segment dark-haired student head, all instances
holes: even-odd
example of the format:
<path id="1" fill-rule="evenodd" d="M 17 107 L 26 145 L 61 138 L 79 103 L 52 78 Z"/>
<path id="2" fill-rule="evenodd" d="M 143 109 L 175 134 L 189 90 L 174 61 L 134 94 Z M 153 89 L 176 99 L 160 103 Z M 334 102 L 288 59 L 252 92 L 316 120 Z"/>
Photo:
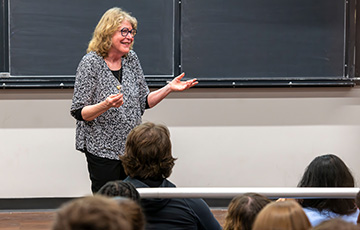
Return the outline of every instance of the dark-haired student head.
<path id="1" fill-rule="evenodd" d="M 299 187 L 354 187 L 354 179 L 349 169 L 346 165 L 338 156 L 331 154 L 326 154 L 317 157 L 310 163 L 305 171 L 301 180 L 299 183 Z"/>
<path id="2" fill-rule="evenodd" d="M 124 212 L 128 220 L 132 226 L 132 230 L 143 230 L 145 226 L 145 217 L 143 213 L 142 209 L 140 205 L 140 195 L 136 189 L 134 185 L 129 182 L 118 180 L 114 181 L 109 181 L 96 193 L 103 196 L 111 197 L 117 201 L 120 207 Z"/>
<path id="3" fill-rule="evenodd" d="M 301 180 L 298 185 L 298 187 L 354 187 L 354 179 L 349 169 L 346 165 L 338 156 L 331 154 L 325 154 L 317 157 L 310 163 L 305 171 Z M 356 207 L 353 199 L 306 199 L 301 202 L 303 207 L 311 207 L 321 210 L 327 209 L 339 214 L 349 214 L 355 211 Z"/>
<path id="4" fill-rule="evenodd" d="M 170 135 L 168 128 L 163 125 L 147 122 L 136 127 L 129 133 L 125 146 L 125 154 L 119 158 L 123 161 L 124 169 L 128 176 L 135 178 L 148 179 L 148 178 L 155 179 L 161 179 L 170 177 L 176 159 L 172 157 Z"/>
<path id="5" fill-rule="evenodd" d="M 103 185 L 97 193 L 98 194 L 99 194 L 110 197 L 117 197 L 117 196 L 130 198 L 131 199 L 139 203 L 140 201 L 140 195 L 136 189 L 134 185 L 133 185 L 129 182 L 118 180 L 114 181 L 111 181 L 107 182 L 104 186 Z"/>
<path id="6" fill-rule="evenodd" d="M 354 187 L 354 179 L 349 169 L 343 161 L 337 156 L 333 154 L 326 154 L 317 157 L 309 164 L 304 173 L 302 178 L 297 187 Z M 338 217 L 346 218 L 350 221 L 354 223 L 352 215 L 356 215 L 357 210 L 354 199 L 305 199 L 303 200 L 299 200 L 300 204 L 304 207 L 307 214 L 313 226 L 321 223 L 318 221 Z"/>
<path id="7" fill-rule="evenodd" d="M 121 158 L 125 171 L 129 176 L 124 180 L 131 182 L 137 189 L 160 188 L 176 188 L 175 184 L 167 179 L 171 174 L 176 160 L 172 155 L 170 133 L 167 127 L 163 125 L 148 122 L 140 125 L 133 129 L 128 136 L 125 146 L 125 153 Z M 147 221 L 146 226 L 147 230 L 189 229 L 206 229 L 219 230 L 222 228 L 203 199 L 183 198 L 146 198 L 142 197 L 141 202 L 145 215 Z"/>
<path id="8" fill-rule="evenodd" d="M 257 215 L 265 206 L 271 202 L 268 198 L 259 194 L 253 193 L 245 193 L 245 194 L 234 197 L 228 206 L 228 210 L 227 215 L 225 219 L 224 230 L 251 230 L 254 222 Z"/>

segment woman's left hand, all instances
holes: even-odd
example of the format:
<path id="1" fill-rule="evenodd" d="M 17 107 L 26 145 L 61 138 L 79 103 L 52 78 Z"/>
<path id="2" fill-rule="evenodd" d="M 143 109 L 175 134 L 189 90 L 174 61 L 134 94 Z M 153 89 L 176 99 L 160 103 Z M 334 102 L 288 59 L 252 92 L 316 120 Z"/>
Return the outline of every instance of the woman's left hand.
<path id="1" fill-rule="evenodd" d="M 185 73 L 183 73 L 173 79 L 169 84 L 171 91 L 182 91 L 187 89 L 197 84 L 198 84 L 198 82 L 196 78 L 189 80 L 185 81 L 181 81 L 182 78 L 184 77 Z"/>

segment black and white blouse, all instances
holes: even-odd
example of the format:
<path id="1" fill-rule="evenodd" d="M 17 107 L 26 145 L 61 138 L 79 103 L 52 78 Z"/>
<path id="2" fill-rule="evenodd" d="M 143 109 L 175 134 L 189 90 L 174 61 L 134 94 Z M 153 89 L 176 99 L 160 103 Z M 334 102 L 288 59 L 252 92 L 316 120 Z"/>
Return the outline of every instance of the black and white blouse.
<path id="1" fill-rule="evenodd" d="M 122 70 L 121 91 L 123 95 L 124 104 L 118 108 L 111 108 L 92 121 L 77 120 L 76 125 L 76 149 L 84 152 L 85 150 L 96 156 L 111 159 L 119 159 L 118 155 L 124 155 L 126 137 L 132 129 L 141 123 L 143 114 L 147 105 L 147 96 L 149 92 L 139 60 L 135 52 L 131 50 L 126 57 L 122 57 Z M 94 52 L 89 52 L 81 60 L 77 69 L 71 108 L 71 115 L 76 118 L 76 112 L 88 105 L 96 104 L 105 100 L 109 95 L 119 93 L 117 86 L 121 84 L 118 79 L 114 77 L 103 58 Z"/>

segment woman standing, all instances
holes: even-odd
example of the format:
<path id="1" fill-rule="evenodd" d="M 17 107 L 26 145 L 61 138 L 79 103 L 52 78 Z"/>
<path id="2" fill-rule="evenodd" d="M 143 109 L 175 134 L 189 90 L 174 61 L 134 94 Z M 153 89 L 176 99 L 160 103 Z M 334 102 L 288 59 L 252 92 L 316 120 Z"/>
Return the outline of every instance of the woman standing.
<path id="1" fill-rule="evenodd" d="M 174 91 L 183 91 L 197 84 L 196 79 L 181 81 L 184 73 L 173 79 L 170 83 L 156 91 L 150 92 L 145 80 L 139 60 L 132 48 L 137 30 L 137 20 L 128 13 L 116 7 L 105 12 L 95 29 L 91 40 L 88 46 L 87 53 L 80 62 L 76 74 L 73 98 L 71 108 L 71 115 L 77 119 L 76 130 L 76 149 L 86 154 L 90 179 L 92 183 L 91 192 L 95 193 L 108 181 L 123 179 L 126 177 L 119 156 L 123 155 L 127 135 L 133 128 L 141 123 L 141 118 L 145 109 L 154 107 L 170 93 Z"/>

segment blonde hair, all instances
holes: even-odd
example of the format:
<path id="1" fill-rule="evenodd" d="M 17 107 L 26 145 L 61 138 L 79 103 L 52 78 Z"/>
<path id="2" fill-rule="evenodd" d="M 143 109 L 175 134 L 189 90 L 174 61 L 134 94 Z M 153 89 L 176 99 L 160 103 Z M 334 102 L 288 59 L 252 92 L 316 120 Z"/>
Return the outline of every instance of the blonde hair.
<path id="1" fill-rule="evenodd" d="M 269 204 L 262 209 L 256 218 L 253 226 L 253 230 L 273 230 L 277 229 L 298 230 L 307 230 L 312 227 L 305 213 L 302 208 L 297 202 L 293 201 L 280 201 L 278 202 L 274 202 Z"/>
<path id="2" fill-rule="evenodd" d="M 135 17 L 131 16 L 129 12 L 123 11 L 121 8 L 115 7 L 106 11 L 98 23 L 93 33 L 93 36 L 89 43 L 87 50 L 87 53 L 93 51 L 104 58 L 108 56 L 108 52 L 111 47 L 112 43 L 111 39 L 112 39 L 113 34 L 117 31 L 120 26 L 122 22 L 127 21 L 132 25 L 133 29 L 137 29 L 137 21 Z"/>

